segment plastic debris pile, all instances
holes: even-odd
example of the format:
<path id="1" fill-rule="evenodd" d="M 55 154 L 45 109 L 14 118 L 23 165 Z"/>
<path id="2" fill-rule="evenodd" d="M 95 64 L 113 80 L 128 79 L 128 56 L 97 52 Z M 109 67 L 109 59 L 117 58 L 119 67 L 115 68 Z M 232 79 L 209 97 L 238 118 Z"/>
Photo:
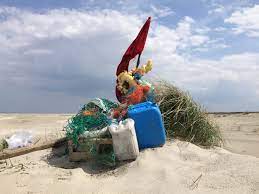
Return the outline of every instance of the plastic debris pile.
<path id="1" fill-rule="evenodd" d="M 136 68 L 129 72 L 124 71 L 118 75 L 117 88 L 121 95 L 121 103 L 116 103 L 106 99 L 97 98 L 84 105 L 82 109 L 76 115 L 69 119 L 66 127 L 67 139 L 73 142 L 73 150 L 78 151 L 83 150 L 88 152 L 88 156 L 93 159 L 98 163 L 103 165 L 112 166 L 116 165 L 116 159 L 121 160 L 127 160 L 136 159 L 139 153 L 139 149 L 149 148 L 162 146 L 165 142 L 165 130 L 163 124 L 161 113 L 157 105 L 153 102 L 154 98 L 154 91 L 152 85 L 143 79 L 143 75 L 152 69 L 152 62 L 149 60 L 146 65 L 145 65 L 140 68 Z M 112 145 L 106 145 L 100 150 L 99 144 L 94 140 L 104 138 L 112 139 Z"/>
<path id="2" fill-rule="evenodd" d="M 69 147 L 69 151 L 73 153 L 79 152 L 73 156 L 77 157 L 81 156 L 80 150 L 84 150 L 92 158 L 104 165 L 115 166 L 116 160 L 129 160 L 136 159 L 139 153 L 139 149 L 150 148 L 162 146 L 165 142 L 165 131 L 160 110 L 154 102 L 154 88 L 150 83 L 143 79 L 143 76 L 152 70 L 152 61 L 148 60 L 143 66 L 139 67 L 140 61 L 140 56 L 143 51 L 151 19 L 150 16 L 136 38 L 129 47 L 123 56 L 116 73 L 117 77 L 116 96 L 120 103 L 116 103 L 105 99 L 101 99 L 97 98 L 87 104 L 80 110 L 78 114 L 68 120 L 68 124 L 66 127 L 68 142 L 72 141 L 73 147 Z M 100 150 L 100 145 L 93 139 L 100 139 L 107 138 L 112 140 L 112 145 L 104 145 Z M 137 67 L 128 71 L 129 61 L 138 55 Z"/>

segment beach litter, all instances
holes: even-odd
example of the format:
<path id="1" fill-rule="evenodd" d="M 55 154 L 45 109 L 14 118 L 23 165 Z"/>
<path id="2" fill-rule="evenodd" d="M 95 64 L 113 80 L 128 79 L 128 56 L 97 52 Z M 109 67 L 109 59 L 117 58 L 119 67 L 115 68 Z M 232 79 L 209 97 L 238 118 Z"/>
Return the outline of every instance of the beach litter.
<path id="1" fill-rule="evenodd" d="M 139 150 L 137 138 L 134 125 L 135 124 L 134 120 L 129 118 L 119 122 L 119 124 L 114 124 L 114 123 L 109 126 L 109 132 L 111 133 L 112 137 L 113 145 L 113 149 L 116 157 L 119 161 L 130 160 L 135 160 L 139 154 Z"/>
<path id="2" fill-rule="evenodd" d="M 104 99 L 96 98 L 91 101 L 83 106 L 79 112 L 74 116 L 69 119 L 67 124 L 65 127 L 66 132 L 66 136 L 69 142 L 70 158 L 73 161 L 82 160 L 86 160 L 89 158 L 95 158 L 99 162 L 106 165 L 110 166 L 114 165 L 115 157 L 112 149 L 112 145 L 105 143 L 108 146 L 102 146 L 102 140 L 107 143 L 106 138 L 111 139 L 111 136 L 107 128 L 111 122 L 112 119 L 110 118 L 111 110 L 118 107 L 118 104 L 108 100 Z M 79 151 L 81 153 L 75 153 Z"/>
<path id="3" fill-rule="evenodd" d="M 128 117 L 134 120 L 135 122 L 135 127 L 138 141 L 139 149 L 141 150 L 147 148 L 152 148 L 159 147 L 164 145 L 166 141 L 166 134 L 162 117 L 160 110 L 157 104 L 156 104 L 152 102 L 149 101 L 141 103 L 132 106 L 128 108 Z"/>
<path id="4" fill-rule="evenodd" d="M 9 150 L 10 149 L 14 149 L 24 147 L 31 145 L 33 140 L 33 136 L 32 133 L 24 131 L 20 131 L 22 132 L 17 132 L 10 137 L 8 138 L 6 138 L 6 141 L 8 145 Z"/>
<path id="5" fill-rule="evenodd" d="M 139 149 L 159 147 L 165 144 L 166 137 L 161 114 L 159 107 L 155 104 L 154 91 L 153 85 L 143 79 L 143 76 L 152 70 L 152 61 L 148 60 L 146 64 L 140 66 L 140 56 L 144 48 L 151 20 L 150 16 L 143 26 L 136 38 L 129 47 L 123 56 L 121 61 L 117 68 L 116 75 L 117 75 L 116 94 L 119 103 L 102 98 L 96 98 L 84 105 L 76 115 L 69 119 L 65 127 L 69 150 L 70 161 L 76 161 L 92 159 L 101 164 L 111 166 L 115 166 L 117 161 L 132 160 L 136 159 L 139 154 Z M 128 70 L 130 60 L 138 55 L 137 63 L 135 68 Z"/>
<path id="6" fill-rule="evenodd" d="M 15 157 L 26 154 L 37 151 L 46 149 L 51 148 L 59 147 L 63 145 L 67 142 L 67 139 L 64 137 L 59 139 L 53 140 L 45 141 L 41 143 L 34 144 L 30 146 L 23 147 L 14 149 L 7 149 L 9 148 L 3 149 L 0 153 L 0 160 L 11 159 L 9 158 Z"/>

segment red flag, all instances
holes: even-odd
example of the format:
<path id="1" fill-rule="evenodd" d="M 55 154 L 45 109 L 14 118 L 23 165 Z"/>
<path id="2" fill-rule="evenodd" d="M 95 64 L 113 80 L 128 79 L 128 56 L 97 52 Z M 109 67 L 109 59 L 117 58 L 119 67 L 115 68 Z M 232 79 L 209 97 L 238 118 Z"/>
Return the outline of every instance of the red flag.
<path id="1" fill-rule="evenodd" d="M 117 68 L 116 76 L 117 74 L 117 76 L 122 72 L 126 70 L 127 72 L 130 60 L 134 58 L 134 57 L 142 52 L 144 48 L 148 32 L 151 20 L 151 17 L 149 17 L 141 29 L 135 40 L 132 42 L 123 56 L 121 61 Z"/>
<path id="2" fill-rule="evenodd" d="M 122 72 L 126 70 L 127 72 L 130 60 L 134 58 L 136 55 L 140 55 L 142 52 L 144 48 L 148 32 L 151 20 L 151 17 L 149 17 L 141 29 L 136 38 L 131 44 L 123 56 L 121 61 L 117 68 L 116 76 L 117 74 L 117 76 Z M 122 95 L 120 91 L 119 91 L 116 86 L 116 96 L 119 101 L 122 102 Z"/>

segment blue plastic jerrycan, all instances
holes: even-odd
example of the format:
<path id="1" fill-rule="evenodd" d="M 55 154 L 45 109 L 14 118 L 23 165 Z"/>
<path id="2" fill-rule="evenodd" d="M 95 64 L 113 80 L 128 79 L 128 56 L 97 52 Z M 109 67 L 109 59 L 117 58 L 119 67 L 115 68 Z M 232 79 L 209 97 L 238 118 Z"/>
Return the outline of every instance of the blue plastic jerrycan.
<path id="1" fill-rule="evenodd" d="M 135 127 L 139 148 L 139 149 L 150 148 L 159 147 L 165 144 L 166 140 L 166 135 L 161 113 L 159 108 L 155 103 L 149 102 L 145 102 L 129 107 L 128 112 L 128 117 L 133 119 L 135 122 Z"/>

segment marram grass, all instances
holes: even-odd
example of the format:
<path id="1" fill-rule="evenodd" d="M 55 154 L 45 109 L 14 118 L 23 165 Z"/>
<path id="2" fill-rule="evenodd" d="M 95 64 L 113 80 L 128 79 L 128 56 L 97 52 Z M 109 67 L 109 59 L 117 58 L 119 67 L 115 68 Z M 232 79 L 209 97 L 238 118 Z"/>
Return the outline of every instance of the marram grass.
<path id="1" fill-rule="evenodd" d="M 167 137 L 172 138 L 170 137 L 176 138 L 175 137 L 195 144 L 201 146 L 211 147 L 212 146 L 222 146 L 223 141 L 218 125 L 211 121 L 204 109 L 197 103 L 193 101 L 192 97 L 187 93 L 182 91 L 168 82 L 164 81 L 157 81 L 153 83 L 156 91 L 155 99 L 159 106 L 162 113 L 167 134 Z"/>

